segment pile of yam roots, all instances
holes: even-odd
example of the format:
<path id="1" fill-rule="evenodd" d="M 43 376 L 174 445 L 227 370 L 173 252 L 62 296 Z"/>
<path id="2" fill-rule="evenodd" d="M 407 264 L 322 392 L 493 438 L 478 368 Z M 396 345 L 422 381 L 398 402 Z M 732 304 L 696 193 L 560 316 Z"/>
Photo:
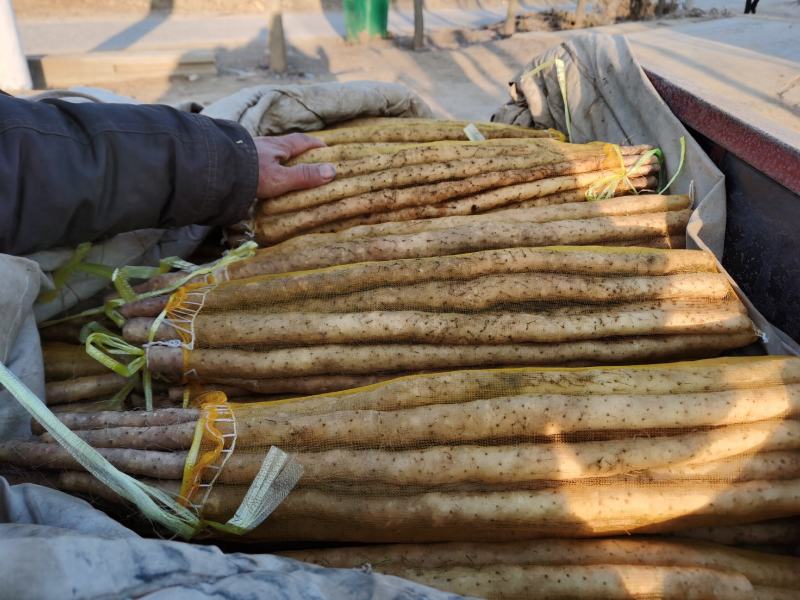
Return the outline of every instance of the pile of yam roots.
<path id="1" fill-rule="evenodd" d="M 688 540 L 669 540 L 650 537 L 634 538 L 629 537 L 598 540 L 543 540 L 501 543 L 451 543 L 420 545 L 416 544 L 356 547 L 284 552 L 288 557 L 333 568 L 370 568 L 374 571 L 410 579 L 439 589 L 472 597 L 535 599 L 570 598 L 650 598 L 685 600 L 689 598 L 771 600 L 787 600 L 800 594 L 800 560 Z"/>
<path id="2" fill-rule="evenodd" d="M 467 122 L 418 119 L 363 119 L 349 122 L 343 127 L 310 133 L 326 143 L 327 147 L 307 151 L 289 163 L 332 162 L 337 172 L 335 180 L 316 189 L 293 192 L 259 203 L 250 227 L 260 245 L 269 246 L 305 233 L 338 232 L 360 225 L 475 214 L 501 210 L 584 202 L 588 191 L 599 183 L 624 171 L 626 180 L 611 190 L 611 194 L 657 188 L 659 165 L 649 146 L 614 146 L 602 143 L 576 144 L 565 143 L 560 133 L 494 123 L 474 123 L 486 141 L 468 142 L 464 129 Z"/>
<path id="3" fill-rule="evenodd" d="M 648 147 L 565 143 L 557 133 L 481 122 L 482 143 L 465 141 L 464 123 L 370 118 L 316 133 L 329 146 L 308 151 L 291 163 L 331 161 L 337 168 L 337 179 L 317 189 L 294 192 L 257 204 L 252 221 L 232 232 L 233 239 L 249 230 L 263 248 L 174 294 L 151 297 L 122 306 L 124 340 L 146 348 L 147 369 L 156 376 L 157 411 L 115 410 L 141 407 L 140 389 L 126 399 L 112 396 L 128 382 L 88 356 L 76 341 L 82 321 L 44 329 L 47 400 L 62 421 L 122 470 L 200 507 L 202 517 L 224 522 L 234 514 L 272 445 L 285 450 L 304 471 L 295 489 L 247 539 L 274 544 L 403 544 L 300 551 L 286 555 L 329 566 L 371 568 L 462 594 L 493 598 L 792 598 L 800 596 L 800 561 L 716 545 L 792 546 L 800 530 L 800 390 L 800 358 L 738 357 L 663 364 L 657 362 L 712 357 L 753 343 L 757 330 L 712 255 L 684 248 L 692 201 L 686 196 L 635 193 L 656 188 L 660 166 Z M 0 443 L 0 469 L 52 486 L 112 502 L 121 501 L 35 424 L 32 441 Z M 206 391 L 221 390 L 234 402 L 236 449 L 216 470 L 192 469 L 207 448 L 212 408 L 177 408 L 189 388 L 200 405 Z M 182 484 L 186 472 L 213 486 L 207 497 Z M 137 288 L 141 292 L 161 289 L 177 277 L 166 273 Z M 232 423 L 212 423 L 222 433 L 232 433 Z M 607 198 L 587 201 L 598 190 Z"/>
<path id="4" fill-rule="evenodd" d="M 312 393 L 365 385 L 400 375 L 468 367 L 644 363 L 675 358 L 708 357 L 752 343 L 757 337 L 751 320 L 711 255 L 702 251 L 635 248 L 548 247 L 493 250 L 457 255 L 348 264 L 326 269 L 232 280 L 187 294 L 183 303 L 170 311 L 156 333 L 156 340 L 184 339 L 193 349 L 156 345 L 146 348 L 150 371 L 178 385 L 185 378 L 222 386 L 229 393 L 271 394 Z M 145 344 L 153 326 L 153 317 L 128 319 L 123 330 L 127 342 Z"/>
<path id="5" fill-rule="evenodd" d="M 437 554 L 436 547 L 362 550 L 374 567 L 459 592 L 499 598 L 529 597 L 525 590 L 546 588 L 545 598 L 608 597 L 788 598 L 797 593 L 796 567 L 774 581 L 764 577 L 757 565 L 785 571 L 783 558 L 760 559 L 728 549 L 669 552 L 666 540 L 647 552 L 649 541 L 520 543 L 539 538 L 588 538 L 635 534 L 668 534 L 692 528 L 694 537 L 720 536 L 716 528 L 798 515 L 800 504 L 800 359 L 783 357 L 737 357 L 657 365 L 566 369 L 507 369 L 462 371 L 406 377 L 342 394 L 315 396 L 283 403 L 233 404 L 237 441 L 201 510 L 204 517 L 224 521 L 233 515 L 272 444 L 286 450 L 304 469 L 298 485 L 266 521 L 247 537 L 264 542 L 435 543 L 442 542 L 521 542 L 516 546 L 462 546 Z M 61 415 L 63 421 L 119 468 L 177 495 L 199 419 L 209 417 L 204 409 L 165 409 L 152 412 L 108 412 Z M 50 475 L 51 486 L 114 500 L 113 494 L 80 467 L 44 433 L 36 441 L 0 445 L 0 461 Z M 361 560 L 357 549 L 310 553 L 313 561 Z M 232 430 L 233 424 L 215 421 L 222 434 Z M 483 548 L 472 562 L 458 556 L 471 556 L 475 548 Z M 597 591 L 608 585 L 617 590 L 604 595 Z M 428 554 L 439 558 L 415 563 Z M 388 567 L 378 560 L 385 553 Z"/>

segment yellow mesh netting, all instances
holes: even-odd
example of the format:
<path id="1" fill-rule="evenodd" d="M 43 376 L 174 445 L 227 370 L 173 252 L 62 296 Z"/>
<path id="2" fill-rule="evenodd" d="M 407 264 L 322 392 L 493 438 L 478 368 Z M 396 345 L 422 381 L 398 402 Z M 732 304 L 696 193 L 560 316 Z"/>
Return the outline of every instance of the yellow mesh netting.
<path id="1" fill-rule="evenodd" d="M 269 446 L 276 445 L 289 452 L 305 469 L 297 487 L 252 537 L 268 541 L 333 541 L 386 542 L 524 539 L 534 537 L 582 537 L 634 532 L 665 532 L 700 525 L 749 522 L 795 514 L 800 506 L 800 423 L 794 420 L 800 406 L 800 359 L 784 357 L 740 357 L 644 366 L 472 370 L 410 376 L 353 390 L 278 402 L 228 404 L 236 423 L 235 449 L 207 495 L 201 503 L 206 517 L 222 518 L 235 508 Z M 218 436 L 210 434 L 196 439 L 196 465 L 218 456 Z M 216 417 L 213 405 L 203 408 L 200 424 Z"/>
<path id="2" fill-rule="evenodd" d="M 191 380 L 237 387 L 257 394 L 286 393 L 291 379 L 314 378 L 305 393 L 352 387 L 400 374 L 470 367 L 645 362 L 675 358 L 712 356 L 754 341 L 756 334 L 745 310 L 711 256 L 700 251 L 593 247 L 508 248 L 453 256 L 354 264 L 224 282 L 214 286 L 193 286 L 173 297 L 157 338 L 183 340 L 184 348 L 157 346 L 148 349 L 150 369 L 174 381 Z M 133 342 L 146 341 L 151 321 L 143 320 L 126 325 L 126 337 Z"/>
<path id="3" fill-rule="evenodd" d="M 306 469 L 299 485 L 253 536 L 264 540 L 415 541 L 499 539 L 552 535 L 583 536 L 635 531 L 666 531 L 699 524 L 786 515 L 798 473 L 792 413 L 800 367 L 793 359 L 745 358 L 634 367 L 536 368 L 529 366 L 644 362 L 713 355 L 751 343 L 757 335 L 744 309 L 710 255 L 699 251 L 593 247 L 508 248 L 460 255 L 354 264 L 225 282 L 204 288 L 191 317 L 180 303 L 174 303 L 158 336 L 170 339 L 173 318 L 180 317 L 180 330 L 192 332 L 184 349 L 153 345 L 148 351 L 151 368 L 173 379 L 245 389 L 255 397 L 284 387 L 287 380 L 370 381 L 371 386 L 301 399 L 228 404 L 235 427 L 235 449 L 222 467 L 220 435 L 232 435 L 232 425 L 215 417 L 217 401 L 203 408 L 201 424 L 213 421 L 219 435 L 199 426 L 182 492 L 210 518 L 219 520 L 236 507 L 271 445 L 289 452 Z M 373 383 L 399 374 L 485 366 L 506 368 L 421 374 Z"/>

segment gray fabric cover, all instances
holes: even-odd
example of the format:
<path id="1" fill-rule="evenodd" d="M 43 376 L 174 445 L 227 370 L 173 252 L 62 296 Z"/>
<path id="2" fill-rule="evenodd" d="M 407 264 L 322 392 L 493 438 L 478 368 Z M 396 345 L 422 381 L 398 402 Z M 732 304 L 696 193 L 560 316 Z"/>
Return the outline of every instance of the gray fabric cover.
<path id="1" fill-rule="evenodd" d="M 557 58 L 564 60 L 567 98 L 571 120 L 572 142 L 581 143 L 598 140 L 620 144 L 651 144 L 662 149 L 665 157 L 666 182 L 679 166 L 680 137 L 686 138 L 686 154 L 683 168 L 671 188 L 672 193 L 691 193 L 694 197 L 694 210 L 687 229 L 687 247 L 707 249 L 721 260 L 724 246 L 726 218 L 725 178 L 659 96 L 634 57 L 625 37 L 596 33 L 588 33 L 575 36 L 533 59 L 511 84 L 511 101 L 496 111 L 492 117 L 495 121 L 567 131 L 564 103 L 555 68 L 549 65 L 535 75 L 529 75 L 532 70 Z M 735 282 L 728 277 L 747 306 L 751 317 L 761 332 L 764 350 L 770 354 L 800 354 L 800 346 L 768 322 L 749 301 Z"/>
<path id="2" fill-rule="evenodd" d="M 359 81 L 347 83 L 324 83 L 309 85 L 264 85 L 243 89 L 237 93 L 213 103 L 202 111 L 207 116 L 237 121 L 253 135 L 277 135 L 292 131 L 313 131 L 349 119 L 374 116 L 401 117 L 433 117 L 431 111 L 422 99 L 403 85 L 368 81 Z"/>
<path id="3" fill-rule="evenodd" d="M 46 280 L 37 263 L 29 259 L 0 254 L 0 338 L 0 361 L 16 374 L 39 397 L 44 397 L 44 374 L 38 332 L 32 310 L 32 306 L 42 285 Z M 0 388 L 0 440 L 26 437 L 30 435 L 30 420 L 26 412 L 10 395 L 4 388 Z"/>
<path id="4" fill-rule="evenodd" d="M 291 600 L 454 600 L 460 597 L 397 578 L 352 569 L 327 569 L 267 554 L 224 553 L 216 547 L 140 537 L 81 500 L 41 486 L 28 484 L 11 486 L 0 477 L 0 567 L 1 597 L 19 600 L 53 600 L 115 598 L 176 599 L 225 598 L 229 600 L 247 600 L 256 598 Z"/>

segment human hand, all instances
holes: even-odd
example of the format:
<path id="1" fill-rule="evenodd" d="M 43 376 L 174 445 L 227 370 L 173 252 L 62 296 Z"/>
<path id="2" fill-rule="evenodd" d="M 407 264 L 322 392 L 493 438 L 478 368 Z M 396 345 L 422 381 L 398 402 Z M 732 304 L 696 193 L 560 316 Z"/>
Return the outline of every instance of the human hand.
<path id="1" fill-rule="evenodd" d="M 280 164 L 310 149 L 326 146 L 322 141 L 301 133 L 293 133 L 284 136 L 268 137 L 255 137 L 254 141 L 258 155 L 259 171 L 257 194 L 258 198 L 272 198 L 290 191 L 316 187 L 332 181 L 335 176 L 335 167 L 330 163 L 310 164 L 300 164 L 288 167 Z"/>

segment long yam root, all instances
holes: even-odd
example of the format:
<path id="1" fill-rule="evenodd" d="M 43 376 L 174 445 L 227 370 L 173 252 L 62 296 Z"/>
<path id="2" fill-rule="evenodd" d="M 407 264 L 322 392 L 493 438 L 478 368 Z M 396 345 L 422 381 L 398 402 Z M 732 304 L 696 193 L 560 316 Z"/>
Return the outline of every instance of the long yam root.
<path id="1" fill-rule="evenodd" d="M 393 568 L 436 568 L 457 566 L 520 565 L 613 565 L 692 566 L 734 571 L 742 574 L 755 585 L 769 585 L 790 589 L 800 589 L 800 559 L 730 548 L 721 545 L 687 540 L 650 537 L 626 537 L 620 538 L 581 540 L 550 539 L 520 542 L 480 543 L 405 544 L 317 549 L 279 552 L 284 556 L 330 568 L 357 568 L 369 563 L 377 572 L 392 573 Z"/>
<path id="2" fill-rule="evenodd" d="M 115 393 L 127 383 L 127 378 L 121 376 L 114 373 L 107 373 L 100 375 L 90 375 L 62 381 L 50 382 L 46 384 L 45 398 L 48 405 L 56 405 L 77 402 Z"/>
<path id="3" fill-rule="evenodd" d="M 242 308 L 258 303 L 276 303 L 302 299 L 317 295 L 342 293 L 394 285 L 405 285 L 436 280 L 444 281 L 467 280 L 489 275 L 524 273 L 592 274 L 595 278 L 605 275 L 651 276 L 687 273 L 717 273 L 716 263 L 712 254 L 694 250 L 665 252 L 658 250 L 632 250 L 584 248 L 514 248 L 476 252 L 462 255 L 393 260 L 382 262 L 338 266 L 309 273 L 300 273 L 256 280 L 223 282 L 205 297 L 206 308 Z M 245 264 L 232 275 L 254 275 L 263 270 L 267 273 L 269 262 L 264 259 Z"/>
<path id="4" fill-rule="evenodd" d="M 695 334 L 727 334 L 751 331 L 753 327 L 749 317 L 735 310 L 656 310 L 635 311 L 559 316 L 516 312 L 483 314 L 433 313 L 418 311 L 375 311 L 337 314 L 301 313 L 281 313 L 267 314 L 257 311 L 222 312 L 198 315 L 194 320 L 195 342 L 203 347 L 300 346 L 324 344 L 414 342 L 431 344 L 476 345 L 531 343 L 556 343 L 621 336 Z M 125 338 L 137 344 L 146 341 L 149 319 L 126 323 Z"/>
<path id="5" fill-rule="evenodd" d="M 364 344 L 355 346 L 337 345 L 257 351 L 225 349 L 194 349 L 188 356 L 188 367 L 200 377 L 274 378 L 331 374 L 372 374 L 391 370 L 408 371 L 443 370 L 457 368 L 499 366 L 555 366 L 560 364 L 595 363 L 653 362 L 677 357 L 698 358 L 713 356 L 726 350 L 744 346 L 758 339 L 753 331 L 728 335 L 684 335 L 625 338 L 621 340 L 584 341 L 559 344 L 528 344 L 454 347 L 419 344 Z M 148 365 L 153 372 L 178 380 L 184 375 L 184 357 L 181 349 L 151 345 L 147 352 Z"/>

